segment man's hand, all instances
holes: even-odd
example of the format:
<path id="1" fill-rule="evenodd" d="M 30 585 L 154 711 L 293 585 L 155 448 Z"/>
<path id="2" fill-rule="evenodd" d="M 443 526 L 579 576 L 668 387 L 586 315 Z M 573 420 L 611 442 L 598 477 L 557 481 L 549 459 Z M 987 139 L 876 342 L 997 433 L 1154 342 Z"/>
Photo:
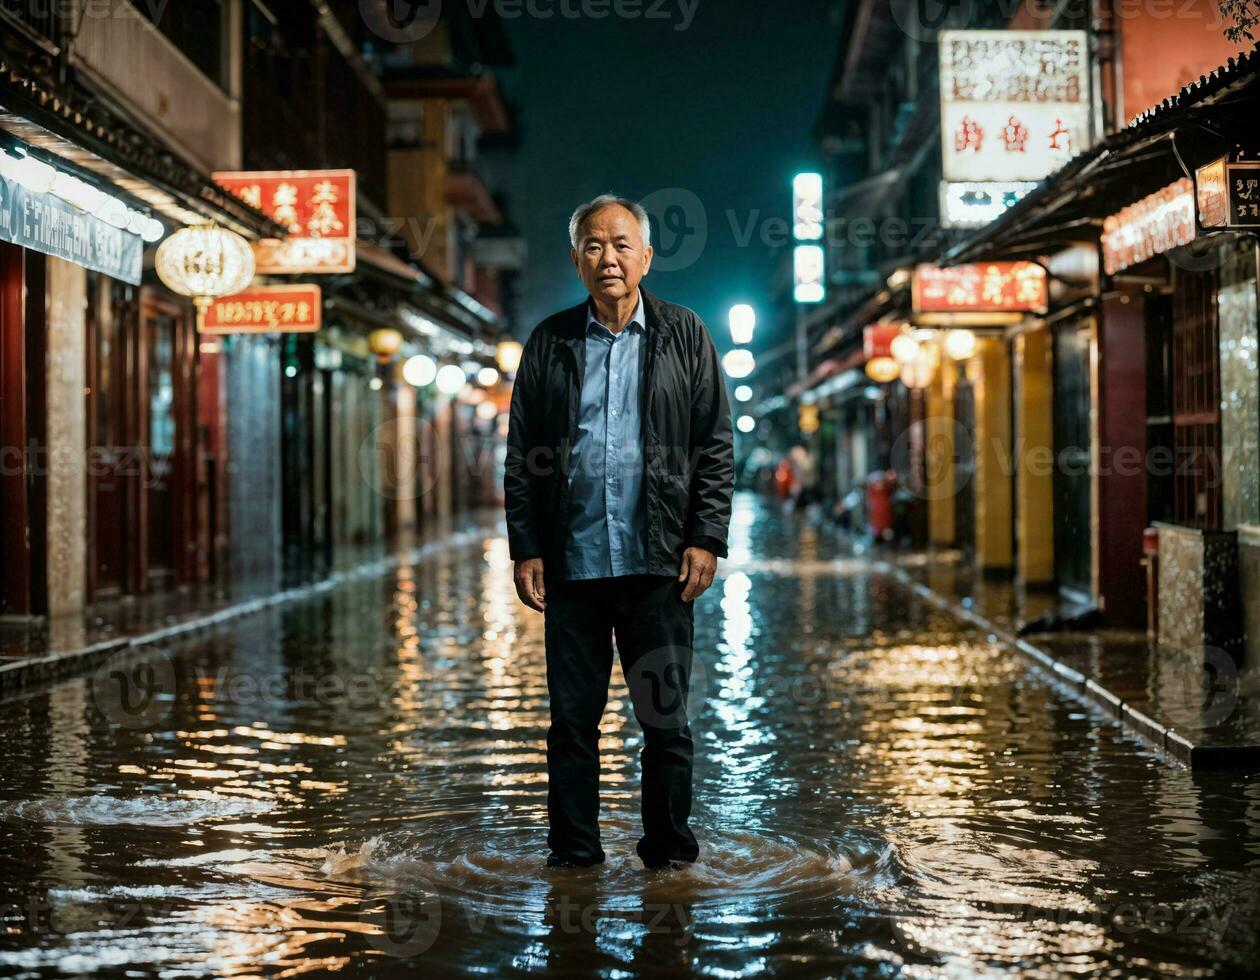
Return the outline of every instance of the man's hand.
<path id="1" fill-rule="evenodd" d="M 696 545 L 684 550 L 678 582 L 686 582 L 681 597 L 684 602 L 692 601 L 708 589 L 714 577 L 718 558 L 711 552 Z"/>
<path id="2" fill-rule="evenodd" d="M 523 603 L 539 612 L 544 612 L 546 608 L 543 563 L 542 558 L 530 558 L 514 563 L 514 581 L 518 596 Z"/>

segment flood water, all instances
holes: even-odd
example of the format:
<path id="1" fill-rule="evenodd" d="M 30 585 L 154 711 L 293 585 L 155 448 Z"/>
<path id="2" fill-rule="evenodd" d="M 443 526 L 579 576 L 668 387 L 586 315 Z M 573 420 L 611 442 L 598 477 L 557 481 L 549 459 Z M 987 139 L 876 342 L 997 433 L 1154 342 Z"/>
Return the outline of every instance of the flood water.
<path id="1" fill-rule="evenodd" d="M 832 534 L 747 496 L 737 499 L 729 559 L 697 609 L 695 828 L 702 860 L 685 871 L 646 873 L 637 862 L 639 734 L 618 668 L 602 728 L 604 867 L 589 870 L 545 871 L 545 688 L 542 618 L 516 603 L 505 538 L 491 533 L 380 577 L 236 622 L 0 707 L 0 975 L 283 976 L 338 970 L 342 976 L 681 975 L 1236 975 L 1260 961 L 1260 776 L 1186 771 L 1155 757 L 1006 652 L 837 546 Z"/>

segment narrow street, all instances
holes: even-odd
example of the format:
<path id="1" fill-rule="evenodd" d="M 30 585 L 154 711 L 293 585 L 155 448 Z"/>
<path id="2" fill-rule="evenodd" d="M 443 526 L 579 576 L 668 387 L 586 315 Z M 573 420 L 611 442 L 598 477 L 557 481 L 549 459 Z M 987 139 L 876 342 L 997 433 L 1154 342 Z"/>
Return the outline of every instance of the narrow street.
<path id="1" fill-rule="evenodd" d="M 551 973 L 639 976 L 871 975 L 1088 974 L 1143 976 L 1178 970 L 1235 973 L 1257 960 L 1260 785 L 1255 776 L 1190 772 L 1160 759 L 1052 686 L 1021 659 L 929 606 L 840 546 L 832 533 L 746 494 L 737 497 L 729 559 L 697 609 L 697 666 L 693 700 L 700 863 L 686 871 L 645 873 L 636 858 L 639 735 L 618 669 L 603 726 L 603 826 L 610 863 L 592 871 L 545 871 L 545 684 L 541 618 L 516 602 L 505 539 L 494 533 L 388 575 L 263 613 L 7 704 L 0 716 L 0 973 L 6 975 L 279 976 L 330 969 L 385 976 Z"/>

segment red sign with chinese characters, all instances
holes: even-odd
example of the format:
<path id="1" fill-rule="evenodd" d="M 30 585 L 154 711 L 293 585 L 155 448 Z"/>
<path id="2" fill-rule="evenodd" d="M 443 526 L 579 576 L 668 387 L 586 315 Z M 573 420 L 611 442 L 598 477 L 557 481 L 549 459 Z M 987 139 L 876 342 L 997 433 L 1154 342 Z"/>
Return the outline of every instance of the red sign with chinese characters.
<path id="1" fill-rule="evenodd" d="M 886 358 L 892 356 L 892 341 L 904 331 L 901 323 L 891 323 L 889 324 L 871 324 L 864 328 L 863 338 L 865 359 Z"/>
<path id="2" fill-rule="evenodd" d="M 280 286 L 255 287 L 234 295 L 217 298 L 206 312 L 203 323 L 198 326 L 201 333 L 216 334 L 274 332 L 298 333 L 319 331 L 322 320 L 322 291 L 318 285 L 295 284 Z"/>
<path id="3" fill-rule="evenodd" d="M 1044 268 L 1032 262 L 1020 261 L 1001 261 L 942 268 L 929 264 L 921 264 L 915 270 L 912 286 L 913 309 L 917 313 L 940 312 L 1023 312 L 1044 313 L 1048 304 L 1048 285 Z"/>
<path id="4" fill-rule="evenodd" d="M 287 229 L 290 236 L 284 240 L 262 240 L 254 244 L 257 274 L 343 273 L 353 271 L 355 266 L 356 179 L 354 170 L 306 171 L 221 172 L 213 174 L 213 180 Z"/>
<path id="5" fill-rule="evenodd" d="M 950 182 L 1019 182 L 1040 180 L 1086 147 L 1089 136 L 1089 41 L 1084 30 L 944 30 L 938 35 L 943 178 Z"/>

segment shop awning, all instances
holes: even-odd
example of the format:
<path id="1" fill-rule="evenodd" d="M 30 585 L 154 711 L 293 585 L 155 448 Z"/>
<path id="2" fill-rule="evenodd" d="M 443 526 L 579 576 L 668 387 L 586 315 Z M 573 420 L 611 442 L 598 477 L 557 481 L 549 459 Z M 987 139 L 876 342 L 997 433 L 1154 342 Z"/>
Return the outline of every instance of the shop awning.
<path id="1" fill-rule="evenodd" d="M 945 251 L 939 261 L 944 265 L 996 258 L 1031 258 L 1070 242 L 1096 239 L 1103 218 L 1184 176 L 1193 177 L 1196 168 L 1223 155 L 1235 145 L 1254 146 L 1260 139 L 1256 124 L 1260 102 L 1260 53 L 1254 51 L 1241 55 L 1136 118 L 1130 125 L 1068 161 L 998 218 Z"/>
<path id="2" fill-rule="evenodd" d="M 286 238 L 285 229 L 214 183 L 208 174 L 201 173 L 155 135 L 137 126 L 85 92 L 55 88 L 27 65 L 27 60 L 0 49 L 0 131 L 8 132 L 23 143 L 63 160 L 89 178 L 98 178 L 152 209 L 159 216 L 181 225 L 212 219 L 248 238 Z"/>

